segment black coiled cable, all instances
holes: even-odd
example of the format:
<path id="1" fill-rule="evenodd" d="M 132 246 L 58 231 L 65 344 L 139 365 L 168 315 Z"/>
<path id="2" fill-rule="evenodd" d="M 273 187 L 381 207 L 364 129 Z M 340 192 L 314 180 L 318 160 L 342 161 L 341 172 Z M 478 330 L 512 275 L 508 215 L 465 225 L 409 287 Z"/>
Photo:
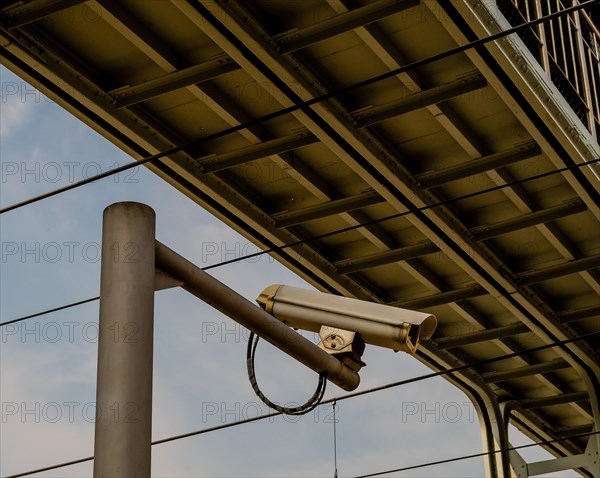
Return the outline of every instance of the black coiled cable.
<path id="1" fill-rule="evenodd" d="M 263 394 L 258 385 L 255 374 L 254 361 L 256 348 L 260 337 L 256 335 L 252 332 L 250 332 L 247 349 L 247 364 L 248 376 L 253 389 L 262 402 L 271 408 L 281 413 L 291 415 L 303 415 L 311 411 L 316 408 L 323 398 L 326 387 L 326 376 L 327 372 L 321 372 L 319 375 L 319 380 L 317 388 L 314 394 L 302 405 L 295 407 L 284 407 L 276 404 L 271 401 Z"/>

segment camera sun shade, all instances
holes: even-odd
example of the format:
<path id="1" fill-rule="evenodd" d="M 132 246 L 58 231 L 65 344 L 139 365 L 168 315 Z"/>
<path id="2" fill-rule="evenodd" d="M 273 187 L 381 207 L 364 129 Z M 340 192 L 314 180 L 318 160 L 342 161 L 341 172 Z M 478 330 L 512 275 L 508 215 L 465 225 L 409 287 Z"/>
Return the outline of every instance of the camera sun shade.
<path id="1" fill-rule="evenodd" d="M 321 325 L 358 333 L 366 343 L 409 353 L 415 353 L 421 339 L 430 339 L 437 325 L 437 319 L 433 315 L 380 304 L 282 285 L 272 285 L 263 290 L 256 300 L 265 311 L 292 327 L 319 333 Z"/>

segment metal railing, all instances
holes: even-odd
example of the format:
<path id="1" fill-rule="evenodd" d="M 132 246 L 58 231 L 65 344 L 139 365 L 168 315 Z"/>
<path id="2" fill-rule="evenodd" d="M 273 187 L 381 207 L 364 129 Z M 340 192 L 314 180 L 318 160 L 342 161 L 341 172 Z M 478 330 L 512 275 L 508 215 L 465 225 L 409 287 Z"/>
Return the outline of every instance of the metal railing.
<path id="1" fill-rule="evenodd" d="M 589 12 L 579 10 L 572 13 L 535 26 L 521 33 L 521 38 L 536 58 L 549 77 L 596 139 L 600 138 L 600 31 L 593 21 Z M 498 7 L 513 27 L 574 5 L 580 4 L 580 0 L 497 0 Z"/>

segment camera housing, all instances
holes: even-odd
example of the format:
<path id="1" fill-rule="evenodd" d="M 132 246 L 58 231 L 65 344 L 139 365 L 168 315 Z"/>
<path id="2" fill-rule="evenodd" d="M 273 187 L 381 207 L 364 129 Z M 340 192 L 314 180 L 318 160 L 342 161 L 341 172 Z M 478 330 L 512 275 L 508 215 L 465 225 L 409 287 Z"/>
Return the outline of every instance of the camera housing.
<path id="1" fill-rule="evenodd" d="M 256 300 L 264 310 L 291 327 L 319 333 L 323 325 L 338 330 L 356 332 L 366 343 L 414 354 L 421 340 L 431 338 L 437 325 L 437 320 L 434 315 L 381 304 L 283 285 L 274 284 L 264 289 Z"/>

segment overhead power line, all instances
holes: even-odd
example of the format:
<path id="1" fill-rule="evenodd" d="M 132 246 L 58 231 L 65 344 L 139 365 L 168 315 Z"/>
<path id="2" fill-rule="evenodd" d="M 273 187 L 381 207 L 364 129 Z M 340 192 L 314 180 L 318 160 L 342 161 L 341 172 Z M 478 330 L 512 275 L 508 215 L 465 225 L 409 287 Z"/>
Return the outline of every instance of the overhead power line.
<path id="1" fill-rule="evenodd" d="M 201 269 L 205 271 L 231 264 L 258 257 L 263 255 L 280 252 L 284 250 L 343 233 L 352 231 L 356 229 L 380 223 L 430 209 L 473 197 L 531 181 L 562 173 L 568 170 L 579 168 L 600 162 L 600 159 L 595 159 L 587 162 L 566 167 L 514 181 L 476 192 L 454 198 L 441 201 L 421 207 L 375 219 L 312 237 L 296 241 L 280 246 L 276 246 L 260 251 L 206 266 Z M 98 300 L 98 296 L 79 301 L 0 323 L 0 327 L 37 317 Z"/>
<path id="2" fill-rule="evenodd" d="M 542 446 L 560 442 L 568 439 L 581 438 L 600 434 L 600 431 L 592 431 L 550 440 L 545 440 L 528 444 L 502 449 L 450 458 L 396 469 L 381 471 L 365 475 L 361 475 L 354 478 L 366 478 L 400 471 L 404 471 L 437 465 L 501 453 L 514 450 L 518 450 L 535 446 Z M 152 446 L 180 439 L 220 430 L 236 426 L 259 421 L 283 414 L 277 411 L 272 413 L 228 423 L 208 428 L 195 432 L 152 442 Z M 94 460 L 94 456 L 89 456 L 83 458 L 20 473 L 4 477 L 7 478 L 19 478 L 30 475 L 83 463 Z M 334 403 L 335 399 L 324 401 L 320 404 Z"/>
<path id="3" fill-rule="evenodd" d="M 480 366 L 559 346 L 563 346 L 577 341 L 600 335 L 600 331 L 550 344 L 548 344 L 477 362 L 426 374 L 351 393 L 321 401 L 319 406 L 349 399 L 434 378 L 455 373 Z M 185 433 L 153 441 L 152 446 L 175 441 L 245 424 L 255 422 L 282 415 L 282 412 L 274 412 L 257 416 Z M 93 460 L 93 455 L 78 459 L 8 476 L 4 478 L 17 478 L 82 463 Z M 539 442 L 534 445 L 550 444 L 557 441 L 596 434 L 600 432 L 593 432 L 547 441 Z M 491 452 L 486 452 L 475 455 L 469 455 L 461 459 L 466 459 L 493 453 L 498 453 L 502 450 Z M 375 473 L 380 474 L 390 473 L 396 470 Z M 520 446 L 512 449 L 524 448 L 526 446 Z M 454 458 L 453 462 L 462 458 Z M 421 466 L 431 466 L 430 463 Z"/>
<path id="4" fill-rule="evenodd" d="M 144 164 L 157 161 L 165 157 L 251 127 L 337 97 L 358 89 L 412 70 L 503 38 L 576 11 L 584 9 L 598 3 L 600 0 L 588 0 L 588 1 L 563 9 L 485 37 L 408 64 L 381 74 L 308 100 L 299 102 L 291 106 L 228 128 L 215 133 L 166 150 L 149 156 L 143 159 L 116 168 L 14 204 L 0 209 L 0 215 L 5 213 L 54 196 L 105 178 Z"/>
<path id="5" fill-rule="evenodd" d="M 496 450 L 460 456 L 426 463 L 388 470 L 357 476 L 354 478 L 368 478 L 402 471 L 406 471 L 476 458 L 538 446 L 549 445 L 563 441 L 568 437 L 547 440 Z M 8 476 L 4 478 L 19 478 L 30 475 L 35 473 L 39 473 L 86 462 L 94 460 L 93 455 L 88 457 L 30 471 Z M 268 414 L 258 417 L 242 420 L 202 430 L 204 432 L 215 431 L 233 426 L 253 422 L 282 414 L 278 412 Z M 600 434 L 600 430 L 572 435 L 567 438 L 569 439 L 589 437 Z M 165 442 L 160 440 L 152 443 L 154 445 Z M 329 400 L 322 403 L 327 403 L 332 402 Z"/>
<path id="6" fill-rule="evenodd" d="M 75 302 L 58 307 L 46 310 L 4 322 L 0 323 L 0 327 L 41 316 L 44 315 L 81 305 L 98 300 L 99 296 L 86 299 Z"/>
<path id="7" fill-rule="evenodd" d="M 504 449 L 495 450 L 456 457 L 409 466 L 382 471 L 357 476 L 353 478 L 369 478 L 397 472 L 406 471 L 444 464 L 481 457 L 523 449 L 535 446 L 548 445 L 565 440 L 561 437 L 560 439 L 546 440 L 529 444 L 504 448 Z M 570 436 L 569 438 L 578 438 L 600 434 L 600 430 L 593 432 L 588 432 Z"/>

